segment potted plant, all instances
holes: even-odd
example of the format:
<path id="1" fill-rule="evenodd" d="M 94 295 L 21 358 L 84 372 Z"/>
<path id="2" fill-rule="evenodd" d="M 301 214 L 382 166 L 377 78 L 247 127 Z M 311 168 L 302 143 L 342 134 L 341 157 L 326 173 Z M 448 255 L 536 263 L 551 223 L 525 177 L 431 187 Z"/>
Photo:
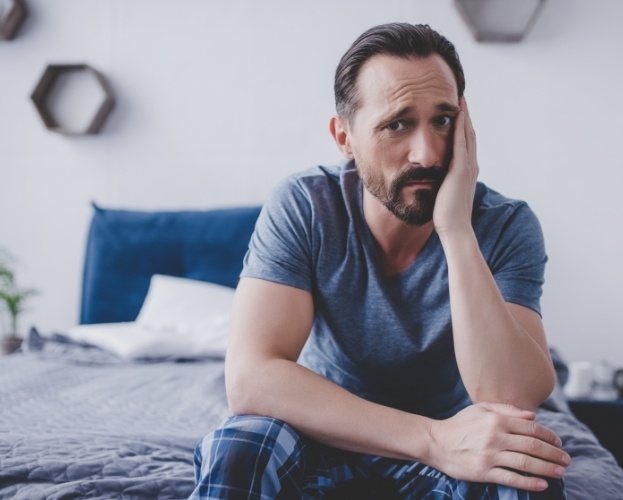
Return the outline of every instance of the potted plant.
<path id="1" fill-rule="evenodd" d="M 0 339 L 0 350 L 1 354 L 10 354 L 20 347 L 23 339 L 18 334 L 18 320 L 20 313 L 24 311 L 26 300 L 37 292 L 33 289 L 26 289 L 18 287 L 15 280 L 15 276 L 10 266 L 11 259 L 6 252 L 0 252 L 0 309 L 4 309 L 4 312 L 8 314 L 9 318 L 8 330 L 3 338 Z"/>

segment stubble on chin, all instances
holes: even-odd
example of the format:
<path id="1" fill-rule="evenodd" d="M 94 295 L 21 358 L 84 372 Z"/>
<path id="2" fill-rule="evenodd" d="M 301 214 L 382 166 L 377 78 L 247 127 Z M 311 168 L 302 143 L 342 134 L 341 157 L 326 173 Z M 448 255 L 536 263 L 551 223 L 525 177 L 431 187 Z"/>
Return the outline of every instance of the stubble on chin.
<path id="1" fill-rule="evenodd" d="M 404 189 L 409 181 L 415 176 L 411 173 L 407 172 L 397 177 L 387 186 L 382 179 L 365 173 L 359 170 L 360 177 L 365 188 L 384 206 L 395 216 L 408 226 L 417 227 L 424 225 L 432 220 L 434 207 L 438 189 L 418 189 L 412 194 L 403 194 Z M 436 176 L 443 178 L 446 173 L 445 169 L 437 169 Z M 405 199 L 407 195 L 410 199 Z"/>
<path id="2" fill-rule="evenodd" d="M 432 220 L 437 191 L 436 190 L 422 189 L 416 191 L 411 202 L 402 201 L 398 201 L 391 199 L 384 205 L 389 211 L 408 226 L 417 227 L 424 225 Z"/>

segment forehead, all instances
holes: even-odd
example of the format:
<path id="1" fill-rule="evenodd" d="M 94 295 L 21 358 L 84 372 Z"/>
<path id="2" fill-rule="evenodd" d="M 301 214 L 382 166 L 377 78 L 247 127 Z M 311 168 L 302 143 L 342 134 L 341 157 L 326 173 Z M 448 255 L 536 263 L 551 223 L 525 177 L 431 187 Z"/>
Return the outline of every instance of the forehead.
<path id="1" fill-rule="evenodd" d="M 413 100 L 428 102 L 435 105 L 445 102 L 458 105 L 458 90 L 454 74 L 442 57 L 437 54 L 424 58 L 399 58 L 394 56 L 378 55 L 371 58 L 361 68 L 357 83 L 357 88 L 360 100 L 360 110 L 368 110 L 375 109 L 380 112 L 404 105 Z"/>

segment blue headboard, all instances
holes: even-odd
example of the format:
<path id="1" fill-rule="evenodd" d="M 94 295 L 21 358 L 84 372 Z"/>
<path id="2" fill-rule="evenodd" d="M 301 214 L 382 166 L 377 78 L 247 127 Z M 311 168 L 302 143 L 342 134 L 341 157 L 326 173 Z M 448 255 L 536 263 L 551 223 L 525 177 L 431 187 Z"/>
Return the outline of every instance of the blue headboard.
<path id="1" fill-rule="evenodd" d="M 237 285 L 245 253 L 261 207 L 249 207 L 200 211 L 163 211 L 153 212 L 105 209 L 93 204 L 94 212 L 89 230 L 84 262 L 80 324 L 133 321 L 137 316 L 147 292 L 152 274 L 161 274 L 191 278 L 233 287 Z"/>

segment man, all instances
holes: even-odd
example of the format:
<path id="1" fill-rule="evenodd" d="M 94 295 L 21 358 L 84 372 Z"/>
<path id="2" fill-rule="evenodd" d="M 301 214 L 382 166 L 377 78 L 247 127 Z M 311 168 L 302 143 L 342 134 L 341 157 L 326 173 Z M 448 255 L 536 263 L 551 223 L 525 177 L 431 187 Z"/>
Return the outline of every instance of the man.
<path id="1" fill-rule="evenodd" d="M 563 498 L 562 478 L 570 461 L 555 433 L 535 423 L 534 409 L 552 392 L 555 377 L 540 316 L 539 302 L 546 258 L 539 223 L 525 203 L 507 199 L 477 182 L 476 142 L 465 99 L 463 71 L 453 45 L 426 25 L 392 24 L 374 27 L 359 37 L 339 62 L 335 83 L 337 114 L 330 122 L 330 131 L 346 161 L 337 168 L 319 167 L 294 175 L 281 184 L 264 207 L 249 247 L 235 300 L 226 366 L 227 393 L 233 416 L 198 446 L 196 457 L 198 487 L 193 496 L 204 498 L 320 498 L 348 484 L 383 484 L 378 498 Z"/>

